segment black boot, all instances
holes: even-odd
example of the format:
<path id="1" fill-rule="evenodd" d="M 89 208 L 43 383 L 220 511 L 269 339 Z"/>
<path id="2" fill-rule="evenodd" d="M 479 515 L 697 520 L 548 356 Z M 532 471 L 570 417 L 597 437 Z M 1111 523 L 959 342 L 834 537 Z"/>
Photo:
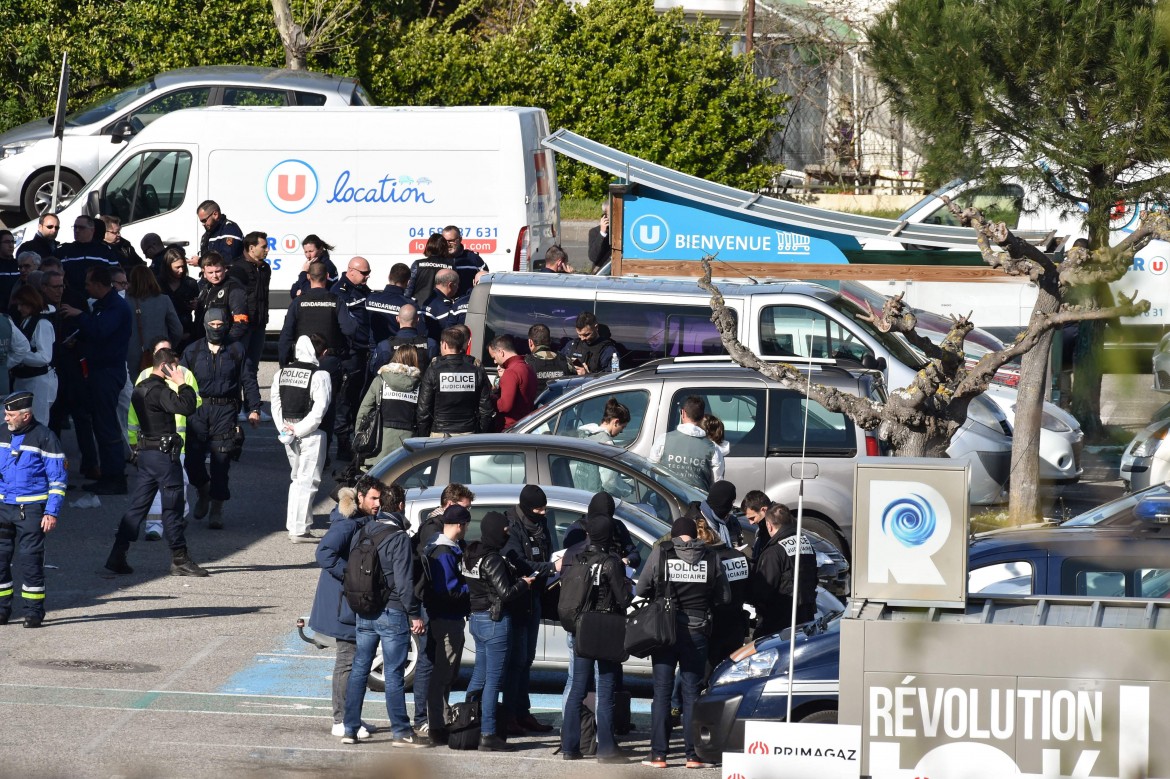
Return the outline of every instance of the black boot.
<path id="1" fill-rule="evenodd" d="M 210 574 L 194 562 L 189 558 L 186 547 L 173 550 L 172 555 L 171 575 L 180 576 L 186 576 L 205 577 Z"/>
<path id="2" fill-rule="evenodd" d="M 505 740 L 494 734 L 481 735 L 478 751 L 503 752 L 513 751 L 513 747 L 507 744 Z"/>
<path id="3" fill-rule="evenodd" d="M 127 564 L 126 555 L 130 544 L 123 542 L 116 542 L 110 553 L 104 566 L 106 570 L 118 575 L 127 575 L 133 573 L 133 569 Z"/>

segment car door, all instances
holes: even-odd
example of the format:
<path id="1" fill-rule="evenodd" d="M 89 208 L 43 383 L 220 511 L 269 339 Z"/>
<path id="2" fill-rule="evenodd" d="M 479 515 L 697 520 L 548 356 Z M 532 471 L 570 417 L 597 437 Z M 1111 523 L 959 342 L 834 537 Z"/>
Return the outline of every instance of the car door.
<path id="1" fill-rule="evenodd" d="M 196 190 L 197 180 L 193 163 L 198 154 L 198 147 L 191 144 L 178 144 L 175 148 L 142 150 L 126 158 L 119 167 L 92 196 L 97 194 L 99 213 L 119 216 L 122 220 L 124 238 L 137 246 L 145 233 L 155 232 L 167 243 L 192 233 L 190 215 L 196 208 L 195 197 L 187 198 Z"/>

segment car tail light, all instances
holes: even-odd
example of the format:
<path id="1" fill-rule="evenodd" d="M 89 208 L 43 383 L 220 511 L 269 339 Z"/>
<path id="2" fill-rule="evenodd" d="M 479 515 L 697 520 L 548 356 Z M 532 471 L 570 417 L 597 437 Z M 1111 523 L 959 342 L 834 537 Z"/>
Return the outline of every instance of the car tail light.
<path id="1" fill-rule="evenodd" d="M 865 437 L 866 455 L 869 456 L 880 456 L 881 454 L 879 442 L 876 436 L 868 433 Z"/>
<path id="2" fill-rule="evenodd" d="M 528 252 L 527 241 L 528 227 L 525 226 L 520 229 L 517 239 L 514 255 L 513 271 L 528 271 Z"/>

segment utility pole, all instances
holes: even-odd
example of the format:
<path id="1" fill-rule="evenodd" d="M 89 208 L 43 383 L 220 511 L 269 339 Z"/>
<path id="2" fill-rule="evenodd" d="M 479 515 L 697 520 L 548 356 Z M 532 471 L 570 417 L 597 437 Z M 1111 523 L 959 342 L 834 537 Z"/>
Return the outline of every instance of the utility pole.
<path id="1" fill-rule="evenodd" d="M 744 49 L 746 53 L 751 53 L 753 49 L 754 37 L 755 7 L 755 0 L 747 0 L 746 23 L 745 36 L 746 40 Z"/>

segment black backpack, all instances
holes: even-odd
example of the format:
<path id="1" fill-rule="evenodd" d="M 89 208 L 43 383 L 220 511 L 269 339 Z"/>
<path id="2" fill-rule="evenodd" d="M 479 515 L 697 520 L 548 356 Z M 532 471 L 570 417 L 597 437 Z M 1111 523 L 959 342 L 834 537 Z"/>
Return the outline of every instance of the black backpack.
<path id="1" fill-rule="evenodd" d="M 385 582 L 385 577 L 378 550 L 391 535 L 402 530 L 371 519 L 358 531 L 353 540 L 343 580 L 343 591 L 347 602 L 355 613 L 361 615 L 376 614 L 384 609 L 390 594 Z"/>
<path id="2" fill-rule="evenodd" d="M 561 589 L 558 601 L 558 618 L 563 628 L 570 634 L 575 634 L 579 617 L 585 608 L 594 585 L 594 566 L 588 562 L 586 554 L 578 554 L 562 575 L 560 582 Z"/>

